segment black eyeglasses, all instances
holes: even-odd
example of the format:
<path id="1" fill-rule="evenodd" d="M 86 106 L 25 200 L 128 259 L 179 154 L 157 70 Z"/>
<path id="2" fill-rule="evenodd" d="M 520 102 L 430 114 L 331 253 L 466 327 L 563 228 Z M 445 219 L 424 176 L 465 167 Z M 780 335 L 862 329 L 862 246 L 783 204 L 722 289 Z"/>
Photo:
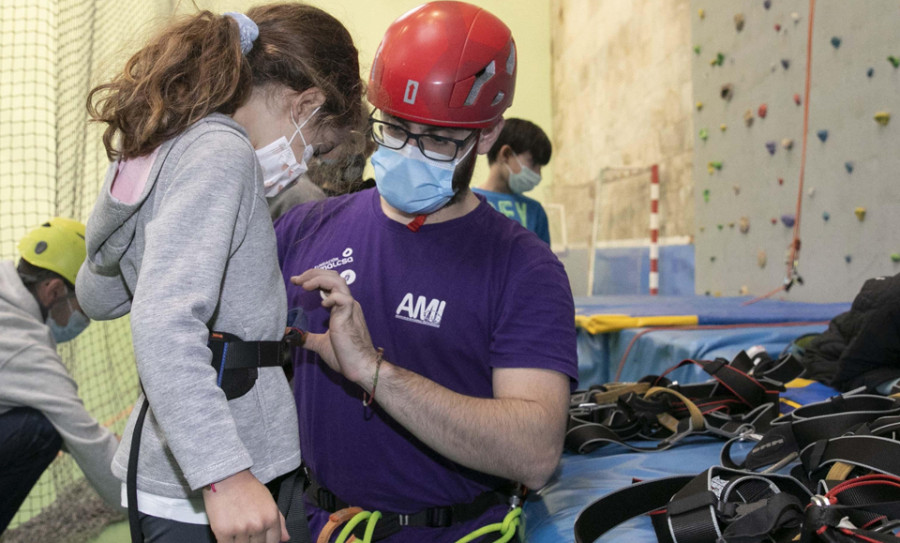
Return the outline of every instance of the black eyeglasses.
<path id="1" fill-rule="evenodd" d="M 372 136 L 375 142 L 390 149 L 398 150 L 404 147 L 410 139 L 414 140 L 417 146 L 424 156 L 432 160 L 443 162 L 451 162 L 456 159 L 459 153 L 478 131 L 473 131 L 463 140 L 428 134 L 419 134 L 413 133 L 401 126 L 370 117 L 369 122 L 372 129 Z"/>

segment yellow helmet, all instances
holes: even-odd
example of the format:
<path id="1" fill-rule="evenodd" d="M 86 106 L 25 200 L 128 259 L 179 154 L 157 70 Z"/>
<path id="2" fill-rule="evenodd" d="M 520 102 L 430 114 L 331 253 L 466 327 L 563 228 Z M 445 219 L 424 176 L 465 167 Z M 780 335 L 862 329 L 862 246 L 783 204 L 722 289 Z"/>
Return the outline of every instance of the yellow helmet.
<path id="1" fill-rule="evenodd" d="M 75 283 L 77 274 L 86 256 L 85 233 L 85 225 L 78 221 L 71 219 L 56 217 L 31 231 L 18 242 L 18 249 L 22 258 L 30 264 L 57 273 L 71 283 Z"/>

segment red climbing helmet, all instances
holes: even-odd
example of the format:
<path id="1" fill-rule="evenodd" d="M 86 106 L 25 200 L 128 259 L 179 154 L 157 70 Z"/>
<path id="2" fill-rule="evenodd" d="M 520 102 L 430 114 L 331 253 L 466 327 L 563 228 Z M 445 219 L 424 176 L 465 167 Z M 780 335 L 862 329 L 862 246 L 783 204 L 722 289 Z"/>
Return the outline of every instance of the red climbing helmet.
<path id="1" fill-rule="evenodd" d="M 433 125 L 472 128 L 486 128 L 499 118 L 512 102 L 515 86 L 516 64 L 516 47 L 509 28 L 498 18 L 484 9 L 460 1 L 435 1 L 415 8 L 399 18 L 388 28 L 376 54 L 369 78 L 368 99 L 376 107 L 387 113 L 410 121 Z"/>

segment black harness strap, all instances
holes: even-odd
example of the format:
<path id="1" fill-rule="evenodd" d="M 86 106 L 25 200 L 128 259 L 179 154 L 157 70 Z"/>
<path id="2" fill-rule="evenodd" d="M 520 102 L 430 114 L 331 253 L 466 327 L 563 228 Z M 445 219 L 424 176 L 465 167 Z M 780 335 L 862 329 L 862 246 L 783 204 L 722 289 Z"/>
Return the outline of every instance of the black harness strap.
<path id="1" fill-rule="evenodd" d="M 129 452 L 128 469 L 126 480 L 126 491 L 128 507 L 128 513 L 131 539 L 133 543 L 143 543 L 144 540 L 140 524 L 139 513 L 137 506 L 137 473 L 139 454 L 139 449 L 143 426 L 149 406 L 149 404 L 145 397 L 134 426 L 131 441 L 131 448 Z"/>
<path id="2" fill-rule="evenodd" d="M 482 493 L 471 502 L 440 507 L 430 507 L 415 513 L 407 514 L 384 512 L 375 527 L 372 540 L 377 542 L 398 532 L 403 528 L 409 526 L 444 528 L 460 523 L 476 519 L 491 507 L 510 503 L 512 492 L 503 490 L 495 490 Z M 352 506 L 339 498 L 325 487 L 321 486 L 307 470 L 309 485 L 306 490 L 306 496 L 316 507 L 332 513 Z M 363 540 L 366 527 L 363 522 L 353 532 L 358 539 Z"/>
<path id="3" fill-rule="evenodd" d="M 695 476 L 676 476 L 634 484 L 609 494 L 593 502 L 580 512 L 574 524 L 575 538 L 576 543 L 592 543 L 616 526 L 632 518 L 655 511 L 666 506 L 673 495 L 690 482 Z"/>

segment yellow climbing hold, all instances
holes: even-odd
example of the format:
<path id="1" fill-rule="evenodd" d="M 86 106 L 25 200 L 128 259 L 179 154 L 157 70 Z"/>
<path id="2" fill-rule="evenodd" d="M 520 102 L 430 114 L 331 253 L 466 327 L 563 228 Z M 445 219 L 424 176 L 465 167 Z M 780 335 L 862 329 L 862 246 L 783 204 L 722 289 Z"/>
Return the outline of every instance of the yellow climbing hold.
<path id="1" fill-rule="evenodd" d="M 702 110 L 703 106 L 703 103 L 700 101 L 699 100 L 696 104 L 696 108 L 698 111 Z"/>
<path id="2" fill-rule="evenodd" d="M 859 221 L 863 221 L 865 219 L 866 213 L 866 208 L 864 207 L 858 207 L 856 208 L 855 208 L 854 212 Z"/>
<path id="3" fill-rule="evenodd" d="M 727 129 L 727 125 L 723 123 L 723 124 L 720 125 L 720 131 L 725 132 Z"/>
<path id="4" fill-rule="evenodd" d="M 878 122 L 882 126 L 887 126 L 890 120 L 891 116 L 890 112 L 883 111 L 879 111 L 874 116 L 874 120 Z"/>
<path id="5" fill-rule="evenodd" d="M 699 9 L 698 10 L 698 15 L 701 20 L 705 18 L 705 10 L 701 8 Z"/>

